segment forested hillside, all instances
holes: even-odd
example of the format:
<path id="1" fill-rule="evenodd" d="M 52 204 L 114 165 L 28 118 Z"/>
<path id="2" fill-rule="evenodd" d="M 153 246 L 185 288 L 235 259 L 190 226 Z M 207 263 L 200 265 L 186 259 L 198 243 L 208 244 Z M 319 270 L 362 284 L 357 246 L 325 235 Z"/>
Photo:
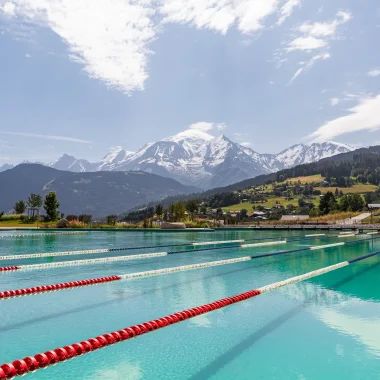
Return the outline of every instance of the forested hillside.
<path id="1" fill-rule="evenodd" d="M 321 174 L 331 186 L 348 187 L 352 186 L 355 181 L 361 183 L 369 183 L 377 186 L 380 182 L 380 153 L 368 150 L 361 149 L 357 154 L 346 153 L 349 156 L 347 160 L 336 160 L 333 158 L 305 165 L 301 165 L 293 168 L 280 171 L 276 173 L 275 178 L 277 181 L 282 182 L 290 178 L 300 177 Z"/>

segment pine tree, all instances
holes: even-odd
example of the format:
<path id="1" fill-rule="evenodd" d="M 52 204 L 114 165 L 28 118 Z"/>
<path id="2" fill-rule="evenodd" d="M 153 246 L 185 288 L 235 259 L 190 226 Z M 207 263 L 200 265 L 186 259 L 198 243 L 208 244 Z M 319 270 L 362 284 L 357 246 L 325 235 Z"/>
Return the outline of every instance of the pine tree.
<path id="1" fill-rule="evenodd" d="M 162 216 L 164 212 L 164 210 L 162 204 L 157 204 L 155 209 L 155 213 L 158 217 L 160 220 Z"/>
<path id="2" fill-rule="evenodd" d="M 60 204 L 58 201 L 57 197 L 56 192 L 52 191 L 45 195 L 44 208 L 47 215 L 48 220 L 53 221 L 57 219 L 59 214 L 58 209 L 58 208 Z"/>
<path id="3" fill-rule="evenodd" d="M 16 202 L 14 206 L 14 211 L 15 209 L 16 214 L 21 214 L 25 213 L 26 208 L 27 206 L 25 201 L 21 200 L 17 202 Z"/>

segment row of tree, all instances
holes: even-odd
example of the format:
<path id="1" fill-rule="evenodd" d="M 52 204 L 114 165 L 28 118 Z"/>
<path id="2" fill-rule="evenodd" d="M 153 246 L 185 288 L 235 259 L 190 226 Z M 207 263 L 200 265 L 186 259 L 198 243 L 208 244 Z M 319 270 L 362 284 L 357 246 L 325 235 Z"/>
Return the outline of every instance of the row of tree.
<path id="1" fill-rule="evenodd" d="M 43 206 L 45 211 L 47 220 L 52 221 L 57 219 L 59 215 L 58 209 L 60 205 L 57 197 L 56 192 L 52 191 L 45 195 L 45 200 L 42 199 L 41 195 L 32 193 L 28 198 L 27 201 L 21 200 L 15 203 L 14 207 L 14 211 L 18 214 L 24 214 L 28 207 L 31 211 L 31 217 L 35 219 L 35 212 L 39 210 Z"/>
<path id="2" fill-rule="evenodd" d="M 349 211 L 356 212 L 363 210 L 366 205 L 365 201 L 360 194 L 354 194 L 344 195 L 338 198 L 331 192 L 327 192 L 320 200 L 319 209 L 321 214 L 324 215 L 328 214 L 334 211 L 340 211 L 345 212 Z"/>

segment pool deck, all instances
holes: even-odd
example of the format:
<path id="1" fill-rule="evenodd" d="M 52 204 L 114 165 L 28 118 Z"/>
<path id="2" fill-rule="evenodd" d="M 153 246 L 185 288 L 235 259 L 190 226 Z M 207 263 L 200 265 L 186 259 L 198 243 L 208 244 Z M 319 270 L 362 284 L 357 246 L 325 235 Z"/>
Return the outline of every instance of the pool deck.
<path id="1" fill-rule="evenodd" d="M 99 228 L 92 229 L 88 228 L 76 229 L 39 228 L 35 227 L 0 227 L 0 231 L 25 231 L 29 230 L 48 231 L 63 231 L 67 230 L 74 231 L 116 231 L 131 232 L 135 231 L 154 232 L 212 232 L 220 230 L 245 230 L 249 229 L 254 230 L 361 230 L 380 231 L 380 224 L 355 224 L 347 225 L 337 224 L 315 225 L 305 225 L 302 224 L 298 225 L 269 225 L 255 226 L 235 225 L 220 227 L 214 229 L 210 228 L 198 228 L 176 229 L 169 230 L 163 229 L 149 229 L 138 228 L 134 229 L 120 228 Z"/>

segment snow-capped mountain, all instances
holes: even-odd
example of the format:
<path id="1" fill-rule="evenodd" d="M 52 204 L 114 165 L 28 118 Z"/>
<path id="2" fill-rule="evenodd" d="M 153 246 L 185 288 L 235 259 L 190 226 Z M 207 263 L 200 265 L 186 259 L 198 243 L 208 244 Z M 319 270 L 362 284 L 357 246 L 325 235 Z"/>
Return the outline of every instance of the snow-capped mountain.
<path id="1" fill-rule="evenodd" d="M 299 144 L 293 146 L 287 149 L 276 155 L 276 160 L 280 162 L 284 165 L 284 168 L 287 168 L 299 165 L 313 162 L 342 153 L 345 153 L 354 150 L 354 148 L 348 145 L 343 144 L 334 142 L 325 142 L 323 143 L 314 143 L 309 145 Z"/>
<path id="2" fill-rule="evenodd" d="M 125 151 L 121 146 L 111 149 L 100 162 L 94 163 L 65 154 L 56 161 L 48 165 L 54 168 L 77 172 L 100 171 L 120 171 L 139 170 L 175 179 L 187 185 L 193 185 L 207 189 L 215 187 L 224 186 L 263 174 L 266 174 L 297 165 L 313 162 L 341 153 L 352 151 L 354 148 L 340 143 L 330 142 L 308 144 L 297 144 L 277 154 L 260 154 L 229 139 L 223 135 L 215 137 L 201 130 L 195 129 L 189 129 L 178 134 L 153 143 L 148 143 L 136 152 Z"/>

